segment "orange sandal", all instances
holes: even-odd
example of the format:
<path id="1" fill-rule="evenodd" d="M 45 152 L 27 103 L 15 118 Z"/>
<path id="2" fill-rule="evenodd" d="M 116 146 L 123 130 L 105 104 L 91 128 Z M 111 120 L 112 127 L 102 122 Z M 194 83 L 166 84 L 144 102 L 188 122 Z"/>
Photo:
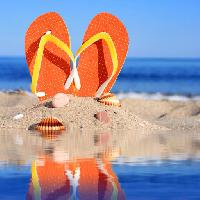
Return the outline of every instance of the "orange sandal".
<path id="1" fill-rule="evenodd" d="M 79 96 L 99 96 L 103 93 L 109 92 L 114 84 L 121 70 L 125 60 L 127 54 L 129 42 L 128 35 L 126 29 L 120 20 L 116 17 L 110 14 L 106 13 L 101 13 L 94 17 L 89 26 L 84 36 L 83 45 L 89 40 L 93 37 L 99 35 L 98 40 L 87 48 L 88 49 L 81 48 L 78 50 L 77 55 L 81 53 L 78 65 L 78 72 L 81 79 L 81 85 L 83 86 L 78 93 Z"/>
<path id="2" fill-rule="evenodd" d="M 41 100 L 47 99 L 60 92 L 72 94 L 79 96 L 91 96 L 98 97 L 105 93 L 110 91 L 123 65 L 128 49 L 128 34 L 125 27 L 117 18 L 110 14 L 106 13 L 102 13 L 96 16 L 92 21 L 85 35 L 83 44 L 79 49 L 74 57 L 70 47 L 70 41 L 68 31 L 61 17 L 55 13 L 47 13 L 34 21 L 28 30 L 26 36 L 26 45 L 25 45 L 27 61 L 32 78 L 32 92 L 36 94 Z M 70 59 L 73 63 L 72 70 L 70 67 Z M 80 55 L 80 57 L 77 70 L 77 60 Z"/>
<path id="3" fill-rule="evenodd" d="M 54 38 L 47 38 L 53 35 L 64 43 L 64 44 L 70 48 L 70 39 L 67 28 L 62 18 L 56 13 L 50 12 L 39 17 L 33 22 L 29 28 L 26 33 L 25 42 L 25 48 L 26 58 L 29 68 L 30 73 L 32 77 L 32 87 L 31 85 L 32 92 L 36 94 L 42 100 L 52 97 L 57 93 L 62 92 L 66 92 L 63 86 L 70 73 L 70 57 L 61 49 L 54 44 L 54 41 L 48 42 L 50 40 L 56 39 Z M 40 53 L 39 51 L 39 47 L 42 48 L 42 56 L 38 59 Z M 34 69 L 39 65 L 43 65 L 38 70 Z M 34 77 L 38 76 L 38 80 L 34 82 Z"/>

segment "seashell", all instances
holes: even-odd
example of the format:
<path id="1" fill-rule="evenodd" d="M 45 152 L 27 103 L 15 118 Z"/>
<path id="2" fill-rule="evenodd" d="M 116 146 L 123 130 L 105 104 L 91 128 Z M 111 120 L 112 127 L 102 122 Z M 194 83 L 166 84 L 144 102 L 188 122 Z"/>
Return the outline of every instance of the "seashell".
<path id="1" fill-rule="evenodd" d="M 19 114 L 13 117 L 14 120 L 18 120 L 24 117 L 24 115 L 23 114 Z"/>
<path id="2" fill-rule="evenodd" d="M 62 93 L 57 93 L 53 98 L 52 100 L 52 104 L 54 108 L 58 108 L 66 106 L 68 103 L 69 105 L 70 96 L 66 94 Z"/>
<path id="3" fill-rule="evenodd" d="M 48 133 L 59 131 L 65 130 L 65 127 L 62 122 L 61 122 L 57 119 L 52 117 L 48 117 L 43 119 L 42 118 L 41 122 L 36 125 L 36 130 L 43 132 L 47 133 L 45 132 L 49 132 Z"/>
<path id="4" fill-rule="evenodd" d="M 98 97 L 97 101 L 105 105 L 112 106 L 116 106 L 121 107 L 121 104 L 119 100 L 114 94 L 110 93 L 105 93 L 107 94 L 103 94 L 99 99 Z"/>
<path id="5" fill-rule="evenodd" d="M 97 113 L 93 116 L 101 122 L 106 123 L 110 123 L 111 121 L 110 117 L 109 117 L 107 112 L 103 111 Z"/>

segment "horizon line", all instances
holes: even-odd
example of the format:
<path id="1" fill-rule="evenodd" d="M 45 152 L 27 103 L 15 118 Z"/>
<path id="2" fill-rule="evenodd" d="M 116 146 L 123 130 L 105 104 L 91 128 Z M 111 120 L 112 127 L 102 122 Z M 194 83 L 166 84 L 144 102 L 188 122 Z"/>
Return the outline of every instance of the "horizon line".
<path id="1" fill-rule="evenodd" d="M 163 56 L 164 57 L 160 56 L 161 57 L 157 56 L 159 57 L 155 56 L 127 56 L 126 60 L 127 59 L 194 59 L 199 60 L 200 58 L 200 57 L 185 57 L 181 56 L 177 57 L 169 57 L 171 56 L 167 57 Z M 6 56 L 2 55 L 2 57 L 0 54 L 0 59 L 5 58 L 12 58 L 10 59 L 15 58 L 25 58 L 25 56 L 19 55 L 4 55 Z"/>

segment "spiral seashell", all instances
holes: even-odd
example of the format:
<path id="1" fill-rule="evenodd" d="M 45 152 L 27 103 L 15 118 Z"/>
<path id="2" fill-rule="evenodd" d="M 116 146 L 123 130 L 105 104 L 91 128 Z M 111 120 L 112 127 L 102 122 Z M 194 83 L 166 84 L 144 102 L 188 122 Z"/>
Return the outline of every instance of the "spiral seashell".
<path id="1" fill-rule="evenodd" d="M 59 131 L 65 130 L 65 127 L 62 122 L 61 122 L 57 119 L 52 117 L 48 117 L 43 119 L 42 118 L 41 122 L 36 125 L 36 130 L 43 132 L 47 133 L 45 132 L 49 132 L 48 133 Z"/>
<path id="2" fill-rule="evenodd" d="M 119 100 L 114 94 L 110 93 L 105 93 L 107 94 L 103 94 L 99 99 L 98 97 L 97 101 L 105 105 L 112 106 L 116 106 L 121 107 L 121 104 Z"/>

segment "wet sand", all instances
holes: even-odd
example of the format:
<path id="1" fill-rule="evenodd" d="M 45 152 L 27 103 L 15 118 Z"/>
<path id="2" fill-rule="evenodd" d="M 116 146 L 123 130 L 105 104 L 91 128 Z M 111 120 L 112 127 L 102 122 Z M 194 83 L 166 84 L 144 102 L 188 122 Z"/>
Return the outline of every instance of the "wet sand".
<path id="1" fill-rule="evenodd" d="M 115 133 L 107 131 L 93 131 L 89 130 L 85 132 L 79 130 L 75 130 L 63 133 L 57 137 L 46 137 L 38 133 L 32 133 L 20 130 L 0 130 L 0 163 L 12 163 L 22 165 L 29 164 L 36 159 L 41 159 L 45 156 L 50 158 L 57 162 L 70 161 L 74 160 L 95 158 L 96 159 L 101 159 L 105 158 L 110 161 L 117 162 L 130 162 L 135 163 L 139 162 L 160 161 L 164 161 L 170 159 L 176 161 L 183 160 L 200 159 L 200 135 L 194 133 L 182 132 L 155 132 L 127 131 L 115 132 Z"/>

